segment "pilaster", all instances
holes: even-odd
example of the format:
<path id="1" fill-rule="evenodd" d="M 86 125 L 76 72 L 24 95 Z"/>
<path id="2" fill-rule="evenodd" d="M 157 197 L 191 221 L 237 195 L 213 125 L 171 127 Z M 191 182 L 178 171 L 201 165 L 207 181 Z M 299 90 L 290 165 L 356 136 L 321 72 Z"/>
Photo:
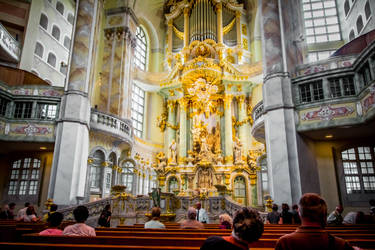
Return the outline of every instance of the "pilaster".
<path id="1" fill-rule="evenodd" d="M 227 164 L 232 164 L 233 162 L 233 146 L 232 121 L 232 107 L 231 109 L 232 103 L 232 95 L 228 94 L 225 94 L 224 101 L 224 109 L 225 129 L 225 160 Z"/>

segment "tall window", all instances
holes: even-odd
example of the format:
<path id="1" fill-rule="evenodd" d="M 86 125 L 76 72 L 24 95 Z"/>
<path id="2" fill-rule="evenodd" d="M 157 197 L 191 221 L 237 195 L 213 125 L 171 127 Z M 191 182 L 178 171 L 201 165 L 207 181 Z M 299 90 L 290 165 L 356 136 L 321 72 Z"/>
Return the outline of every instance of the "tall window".
<path id="1" fill-rule="evenodd" d="M 364 193 L 375 193 L 375 171 L 374 167 L 375 163 L 374 153 L 375 147 L 357 147 L 355 148 L 351 148 L 341 152 L 341 156 L 342 160 L 346 191 L 347 194 Z"/>
<path id="2" fill-rule="evenodd" d="M 126 190 L 130 192 L 132 192 L 132 189 L 134 177 L 134 165 L 131 161 L 127 161 L 122 164 L 122 171 L 120 177 L 120 184 L 126 186 Z"/>
<path id="3" fill-rule="evenodd" d="M 40 57 L 41 58 L 43 57 L 44 49 L 42 45 L 38 42 L 36 44 L 34 53 Z"/>
<path id="4" fill-rule="evenodd" d="M 242 176 L 237 176 L 234 181 L 234 199 L 238 202 L 244 205 L 248 204 L 247 203 L 246 198 L 246 185 L 245 178 Z"/>
<path id="5" fill-rule="evenodd" d="M 359 72 L 358 72 L 362 87 L 369 85 L 372 79 L 369 65 L 367 62 L 360 70 Z"/>
<path id="6" fill-rule="evenodd" d="M 52 120 L 56 118 L 57 110 L 57 105 L 55 104 L 42 103 L 38 103 L 37 106 L 37 117 L 41 119 Z"/>
<path id="7" fill-rule="evenodd" d="M 56 65 L 56 56 L 52 53 L 50 52 L 48 55 L 47 63 L 51 65 L 53 67 L 57 66 Z"/>
<path id="8" fill-rule="evenodd" d="M 261 161 L 260 166 L 261 164 L 261 172 L 260 170 L 262 185 L 262 192 L 264 198 L 264 195 L 269 195 L 270 191 L 269 190 L 268 171 L 267 164 L 267 158 L 265 158 Z"/>
<path id="9" fill-rule="evenodd" d="M 0 116 L 4 116 L 6 115 L 7 107 L 9 102 L 10 101 L 4 98 L 0 97 Z"/>
<path id="10" fill-rule="evenodd" d="M 324 99 L 323 89 L 322 85 L 322 81 L 315 81 L 317 82 L 307 83 L 299 85 L 300 98 L 300 102 L 303 103 L 307 102 L 316 101 Z"/>
<path id="11" fill-rule="evenodd" d="M 69 13 L 67 19 L 69 23 L 73 25 L 74 21 L 74 17 L 72 13 Z"/>
<path id="12" fill-rule="evenodd" d="M 60 35 L 60 29 L 55 25 L 54 24 L 52 31 L 52 35 L 55 39 L 59 41 Z"/>
<path id="13" fill-rule="evenodd" d="M 135 65 L 139 67 L 140 69 L 145 70 L 146 70 L 147 52 L 147 42 L 144 30 L 140 27 L 138 27 L 136 31 L 136 39 L 135 58 Z"/>
<path id="14" fill-rule="evenodd" d="M 101 182 L 102 170 L 103 166 L 102 166 L 105 157 L 103 152 L 99 150 L 97 150 L 93 155 L 93 161 L 91 165 L 90 166 L 90 188 L 93 190 L 99 191 L 98 189 L 102 188 L 101 187 Z"/>
<path id="15" fill-rule="evenodd" d="M 173 176 L 173 177 L 170 178 L 168 184 L 168 192 L 173 192 L 178 190 L 179 188 L 178 182 L 177 178 Z"/>
<path id="16" fill-rule="evenodd" d="M 15 102 L 14 117 L 15 118 L 21 118 L 19 119 L 26 118 L 31 118 L 32 112 L 32 102 Z"/>
<path id="17" fill-rule="evenodd" d="M 37 195 L 38 191 L 39 182 L 40 176 L 40 160 L 32 158 L 25 158 L 13 162 L 11 172 L 8 188 L 8 195 L 17 195 L 21 196 L 28 195 Z"/>
<path id="18" fill-rule="evenodd" d="M 363 21 L 362 16 L 359 16 L 356 22 L 357 32 L 359 34 L 360 34 L 363 28 Z"/>
<path id="19" fill-rule="evenodd" d="M 57 1 L 56 5 L 56 9 L 62 16 L 64 13 L 64 6 L 61 2 Z"/>
<path id="20" fill-rule="evenodd" d="M 143 128 L 144 107 L 145 99 L 145 92 L 133 83 L 132 100 L 132 105 L 131 109 L 134 132 L 136 136 L 140 137 L 142 136 Z"/>
<path id="21" fill-rule="evenodd" d="M 326 50 L 322 51 L 313 51 L 308 53 L 308 59 L 310 63 L 329 58 L 335 51 L 336 50 Z"/>
<path id="22" fill-rule="evenodd" d="M 43 27 L 46 31 L 48 27 L 48 18 L 45 14 L 41 14 L 40 21 L 39 23 L 41 27 Z"/>
<path id="23" fill-rule="evenodd" d="M 305 29 L 307 41 L 308 44 L 342 40 L 341 37 L 340 31 L 335 0 L 302 0 L 303 6 Z"/>
<path id="24" fill-rule="evenodd" d="M 64 47 L 68 49 L 70 48 L 70 42 L 71 42 L 69 37 L 65 36 L 64 39 Z"/>
<path id="25" fill-rule="evenodd" d="M 370 18 L 371 14 L 371 10 L 370 5 L 368 0 L 365 6 L 365 12 L 366 20 L 368 20 Z"/>

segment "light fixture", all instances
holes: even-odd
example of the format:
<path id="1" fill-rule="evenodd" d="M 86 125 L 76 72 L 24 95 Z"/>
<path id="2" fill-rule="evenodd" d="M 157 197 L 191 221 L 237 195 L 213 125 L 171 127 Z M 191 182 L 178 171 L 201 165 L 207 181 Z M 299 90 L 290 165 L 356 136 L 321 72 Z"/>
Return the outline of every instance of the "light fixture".
<path id="1" fill-rule="evenodd" d="M 329 139 L 333 138 L 333 135 L 332 134 L 328 134 L 324 136 L 326 137 L 325 138 Z"/>
<path id="2" fill-rule="evenodd" d="M 43 146 L 39 148 L 42 150 L 46 150 L 48 148 Z"/>

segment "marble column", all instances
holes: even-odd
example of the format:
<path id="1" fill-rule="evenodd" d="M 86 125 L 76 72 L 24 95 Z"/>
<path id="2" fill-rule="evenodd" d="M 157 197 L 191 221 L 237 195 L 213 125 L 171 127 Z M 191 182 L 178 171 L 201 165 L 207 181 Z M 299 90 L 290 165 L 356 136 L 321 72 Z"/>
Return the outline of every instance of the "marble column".
<path id="1" fill-rule="evenodd" d="M 180 99 L 179 102 L 180 121 L 179 126 L 180 124 L 179 131 L 180 135 L 179 142 L 179 164 L 184 163 L 183 160 L 184 156 L 185 158 L 187 154 L 187 103 L 185 99 Z"/>
<path id="2" fill-rule="evenodd" d="M 241 13 L 240 11 L 236 11 L 236 25 L 237 41 L 237 47 L 239 48 L 243 47 L 241 45 Z"/>
<path id="3" fill-rule="evenodd" d="M 176 131 L 170 126 L 175 126 L 176 120 L 175 107 L 176 105 L 175 100 L 168 100 L 167 103 L 168 108 L 167 133 L 167 142 L 166 146 L 168 150 L 168 148 L 172 141 L 172 140 L 176 140 Z M 166 156 L 169 157 L 169 155 Z"/>
<path id="4" fill-rule="evenodd" d="M 227 164 L 233 164 L 233 145 L 232 124 L 232 95 L 228 94 L 225 94 L 224 101 L 224 109 L 225 129 L 225 160 Z"/>
<path id="5" fill-rule="evenodd" d="M 249 132 L 250 134 L 250 129 L 248 125 L 248 124 L 247 120 L 246 123 L 243 124 L 238 127 L 239 133 L 239 138 L 241 142 L 243 145 L 243 155 L 246 156 L 247 154 L 248 146 L 250 138 Z M 245 105 L 245 97 L 246 96 L 242 95 L 237 98 L 238 104 L 238 120 L 241 122 L 247 119 L 247 115 Z"/>
<path id="6" fill-rule="evenodd" d="M 223 44 L 223 29 L 222 12 L 222 3 L 220 2 L 216 4 L 217 16 L 217 38 L 218 44 Z"/>
<path id="7" fill-rule="evenodd" d="M 189 11 L 191 11 L 187 8 L 185 8 L 184 11 L 184 46 L 186 49 L 189 45 Z"/>
<path id="8" fill-rule="evenodd" d="M 172 53 L 173 47 L 172 49 L 173 45 L 173 39 L 172 41 L 173 30 L 173 21 L 171 20 L 168 21 L 167 38 L 168 39 L 167 42 L 168 47 L 167 49 L 167 53 L 170 54 Z"/>
<path id="9" fill-rule="evenodd" d="M 65 205 L 76 204 L 81 197 L 85 197 L 86 178 L 88 171 L 87 167 L 89 142 L 90 103 L 88 96 L 89 86 L 93 81 L 92 76 L 94 57 L 95 59 L 94 41 L 96 36 L 97 16 L 99 0 L 81 0 L 77 2 L 77 11 L 72 52 L 70 63 L 69 77 L 66 80 L 65 93 L 62 99 L 60 113 L 60 119 L 57 124 L 55 148 L 48 194 L 48 198 L 52 198 L 56 204 Z"/>

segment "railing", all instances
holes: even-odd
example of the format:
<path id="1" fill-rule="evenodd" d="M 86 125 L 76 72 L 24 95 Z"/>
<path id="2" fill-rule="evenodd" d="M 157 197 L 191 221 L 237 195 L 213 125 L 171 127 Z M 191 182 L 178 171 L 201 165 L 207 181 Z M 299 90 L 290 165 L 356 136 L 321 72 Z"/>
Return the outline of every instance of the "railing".
<path id="1" fill-rule="evenodd" d="M 261 101 L 255 105 L 252 112 L 252 118 L 254 122 L 262 116 L 264 111 L 263 101 Z"/>
<path id="2" fill-rule="evenodd" d="M 118 136 L 125 140 L 129 142 L 133 142 L 133 138 L 134 138 L 132 130 L 132 125 L 131 120 L 127 119 L 121 119 L 113 115 L 107 114 L 103 112 L 101 112 L 95 109 L 91 109 L 91 126 L 92 128 L 113 134 L 114 136 Z"/>
<path id="3" fill-rule="evenodd" d="M 9 55 L 11 55 L 12 58 L 18 62 L 20 58 L 21 51 L 19 42 L 14 39 L 12 35 L 9 34 L 9 33 L 4 26 L 0 24 L 0 43 L 1 47 L 5 48 Z"/>

